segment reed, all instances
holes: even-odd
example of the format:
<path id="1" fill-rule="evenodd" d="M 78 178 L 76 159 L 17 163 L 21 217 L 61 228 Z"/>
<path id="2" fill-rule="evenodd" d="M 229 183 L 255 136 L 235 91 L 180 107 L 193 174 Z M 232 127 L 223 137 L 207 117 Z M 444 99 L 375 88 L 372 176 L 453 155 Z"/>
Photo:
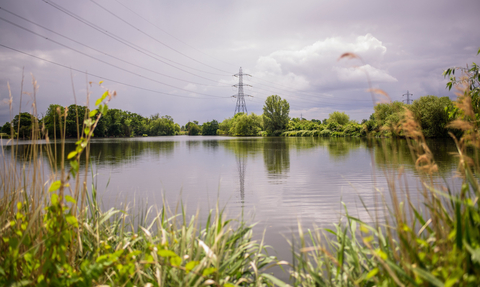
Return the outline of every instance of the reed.
<path id="1" fill-rule="evenodd" d="M 2 146 L 3 168 L 1 176 L 0 217 L 0 286 L 204 286 L 271 286 L 280 281 L 264 271 L 270 266 L 276 265 L 276 258 L 268 255 L 264 243 L 252 240 L 252 226 L 244 222 L 225 218 L 223 210 L 218 207 L 210 212 L 204 227 L 200 224 L 198 214 L 190 217 L 185 212 L 184 206 L 180 205 L 181 211 L 172 213 L 165 202 L 157 211 L 153 207 L 136 210 L 127 206 L 104 211 L 99 206 L 96 185 L 87 186 L 87 179 L 90 175 L 89 162 L 89 143 L 100 117 L 107 113 L 109 101 L 116 95 L 114 91 L 107 90 L 95 103 L 95 109 L 86 112 L 84 125 L 79 132 L 75 150 L 65 155 L 65 121 L 67 113 L 76 111 L 58 110 L 58 124 L 61 130 L 60 149 L 55 143 L 49 146 L 50 140 L 40 123 L 34 122 L 30 141 L 26 150 L 20 152 L 18 140 L 14 142 L 14 132 L 6 146 Z M 47 145 L 38 143 L 43 136 Z M 44 165 L 49 165 L 50 173 L 46 172 Z M 34 103 L 32 114 L 36 115 Z"/>
<path id="2" fill-rule="evenodd" d="M 383 212 L 369 212 L 371 218 L 361 219 L 350 215 L 345 207 L 344 219 L 330 229 L 310 229 L 304 230 L 299 223 L 298 234 L 295 241 L 291 242 L 294 258 L 291 274 L 295 286 L 480 286 L 480 212 L 478 200 L 480 194 L 478 149 L 480 148 L 479 125 L 471 105 L 471 95 L 468 86 L 463 86 L 458 90 L 456 106 L 460 110 L 459 117 L 449 125 L 463 131 L 463 136 L 458 140 L 452 135 L 456 143 L 458 151 L 458 175 L 463 180 L 459 191 L 437 181 L 437 167 L 419 125 L 414 119 L 413 114 L 407 109 L 399 127 L 406 137 L 418 172 L 422 175 L 420 189 L 415 196 L 403 183 L 406 179 L 401 170 L 393 174 L 386 174 L 389 187 L 388 198 L 379 196 Z M 416 196 L 420 195 L 420 202 Z"/>

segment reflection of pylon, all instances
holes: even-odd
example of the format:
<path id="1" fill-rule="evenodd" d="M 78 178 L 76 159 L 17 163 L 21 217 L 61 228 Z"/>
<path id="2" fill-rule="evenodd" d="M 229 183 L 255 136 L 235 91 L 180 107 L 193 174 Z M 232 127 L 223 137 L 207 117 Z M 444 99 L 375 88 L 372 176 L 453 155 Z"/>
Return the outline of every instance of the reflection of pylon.
<path id="1" fill-rule="evenodd" d="M 246 166 L 245 161 L 245 157 L 239 156 L 237 158 L 237 166 L 239 174 L 240 184 L 240 192 L 241 202 L 243 205 L 245 196 L 244 189 L 245 171 Z"/>
<path id="2" fill-rule="evenodd" d="M 244 96 L 248 96 L 252 97 L 249 95 L 244 95 L 243 87 L 246 86 L 250 86 L 251 88 L 251 85 L 245 84 L 243 82 L 243 76 L 252 76 L 248 74 L 243 74 L 242 69 L 240 66 L 239 73 L 234 75 L 235 77 L 239 77 L 239 83 L 235 85 L 232 86 L 234 87 L 238 87 L 238 94 L 231 97 L 237 98 L 237 101 L 235 110 L 234 115 L 241 112 L 247 114 L 248 114 Z"/>

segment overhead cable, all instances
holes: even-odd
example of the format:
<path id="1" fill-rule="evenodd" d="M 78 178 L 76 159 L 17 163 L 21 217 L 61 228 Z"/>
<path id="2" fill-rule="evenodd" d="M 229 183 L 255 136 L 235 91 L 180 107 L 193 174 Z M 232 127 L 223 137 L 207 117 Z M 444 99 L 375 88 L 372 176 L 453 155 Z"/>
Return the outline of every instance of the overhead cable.
<path id="1" fill-rule="evenodd" d="M 160 75 L 177 80 L 197 85 L 219 87 L 218 85 L 212 85 L 204 84 L 193 82 L 189 80 L 182 79 L 164 74 L 138 65 L 124 60 L 120 58 L 114 56 L 110 54 L 99 50 L 84 44 L 75 40 L 44 27 L 15 14 L 0 7 L 0 9 L 10 13 L 29 22 L 33 24 L 49 31 L 57 35 L 67 39 L 97 52 L 108 56 L 120 61 L 134 66 L 156 74 Z M 93 59 L 114 67 L 147 79 L 161 83 L 157 81 L 143 76 L 102 60 L 89 55 L 70 47 L 60 43 L 56 41 L 38 33 L 12 22 L 1 17 L 0 19 L 8 23 L 26 31 L 43 38 L 49 41 L 53 42 L 66 48 L 81 54 Z M 224 85 L 225 88 L 228 85 Z"/>
<path id="2" fill-rule="evenodd" d="M 229 65 L 233 66 L 238 67 L 238 65 L 235 65 L 216 58 L 206 53 L 183 41 L 172 34 L 161 28 L 150 21 L 144 17 L 137 13 L 132 9 L 128 7 L 119 1 L 115 0 L 115 1 L 126 9 L 133 13 L 156 28 L 161 31 L 180 42 L 189 47 L 192 49 L 196 50 L 198 52 L 211 58 Z"/>
<path id="3" fill-rule="evenodd" d="M 197 69 L 177 62 L 157 54 L 153 52 L 139 46 L 112 33 L 89 21 L 81 17 L 57 4 L 52 1 L 48 0 L 42 0 L 42 1 L 56 9 L 64 13 L 82 23 L 113 39 L 145 55 L 165 64 L 182 71 L 195 76 L 206 79 L 206 78 L 184 70 L 174 65 L 170 64 L 164 61 L 168 61 L 180 66 L 193 70 L 204 73 L 214 75 L 226 76 L 230 76 L 232 74 L 222 74 L 214 73 L 203 70 Z"/>
<path id="4" fill-rule="evenodd" d="M 167 93 L 138 86 L 129 84 L 116 80 L 94 74 L 87 72 L 74 68 L 49 60 L 31 54 L 11 47 L 4 45 L 0 43 L 0 47 L 1 46 L 7 49 L 12 50 L 25 55 L 44 61 L 58 66 L 78 72 L 104 80 L 111 81 L 111 82 L 134 88 L 168 96 L 187 98 L 194 99 L 205 99 L 207 98 L 194 97 L 179 95 Z M 207 97 L 214 98 L 231 98 L 229 97 L 224 97 L 212 95 L 204 94 L 197 93 L 192 91 L 187 91 L 190 93 L 199 94 Z"/>
<path id="5" fill-rule="evenodd" d="M 96 2 L 97 1 L 91 0 L 90 1 L 105 11 L 121 21 L 153 40 L 160 44 L 177 53 L 191 60 L 208 67 L 221 72 L 229 73 L 230 72 L 220 69 L 219 69 L 204 63 L 193 58 L 187 55 L 168 45 L 164 43 L 135 26 L 124 19 L 118 16 L 114 13 Z"/>

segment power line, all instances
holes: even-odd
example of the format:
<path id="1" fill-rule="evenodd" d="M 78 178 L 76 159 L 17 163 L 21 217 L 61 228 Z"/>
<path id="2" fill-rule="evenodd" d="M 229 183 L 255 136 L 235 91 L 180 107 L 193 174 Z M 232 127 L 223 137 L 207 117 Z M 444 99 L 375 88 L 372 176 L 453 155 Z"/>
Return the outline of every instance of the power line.
<path id="1" fill-rule="evenodd" d="M 31 21 L 4 9 L 0 7 L 0 9 L 5 11 L 35 25 L 47 30 L 57 35 L 67 39 L 73 42 L 93 50 L 97 52 L 108 56 L 120 61 L 134 66 L 156 74 L 160 75 L 177 80 L 197 85 L 206 86 L 211 86 L 218 87 L 218 85 L 210 85 L 198 83 L 186 80 L 171 76 L 152 70 L 121 59 L 110 54 L 91 47 L 68 37 L 58 33 L 50 29 L 44 27 Z M 106 64 L 136 75 L 159 83 L 163 83 L 143 76 L 133 72 L 127 70 L 89 55 L 70 47 L 60 43 L 43 35 L 42 35 L 22 26 L 0 17 L 0 19 L 8 23 L 42 38 L 57 44 L 88 57 Z M 226 87 L 226 85 L 223 86 Z"/>
<path id="2" fill-rule="evenodd" d="M 316 97 L 321 97 L 320 95 L 308 92 L 307 92 L 292 88 L 287 88 L 291 91 L 289 91 L 286 89 L 279 89 L 289 92 L 294 92 L 303 94 Z M 257 83 L 256 87 L 257 86 L 259 85 L 262 86 L 267 87 L 275 89 L 278 89 L 278 87 L 273 87 L 269 85 L 261 84 L 253 80 L 253 82 Z M 371 99 L 367 100 L 355 100 L 358 101 L 364 101 L 371 102 Z M 297 96 L 293 96 L 300 99 L 304 99 Z M 268 91 L 270 90 L 263 89 L 262 90 Z M 257 79 L 261 79 L 259 78 L 254 78 Z M 265 79 L 264 81 L 266 81 Z M 286 87 L 285 85 L 284 87 Z M 259 89 L 261 89 L 260 87 Z M 336 98 L 335 100 L 337 100 Z"/>
<path id="3" fill-rule="evenodd" d="M 144 17 L 134 11 L 119 1 L 115 0 L 115 1 L 126 9 L 133 13 L 156 28 L 161 31 L 180 42 L 189 47 L 211 58 L 224 63 L 233 66 L 237 66 L 235 65 L 216 58 L 192 46 L 173 35 L 169 33 L 163 29 L 159 27 Z"/>
<path id="4" fill-rule="evenodd" d="M 146 36 L 160 44 L 177 53 L 189 59 L 208 67 L 218 71 L 228 73 L 228 71 L 225 71 L 214 67 L 197 60 L 193 58 L 162 42 L 138 28 L 132 24 L 120 17 L 111 11 L 107 9 L 93 0 L 89 0 L 93 3 L 105 11 L 118 19 Z"/>
<path id="5" fill-rule="evenodd" d="M 74 68 L 49 60 L 42 58 L 20 50 L 4 45 L 0 43 L 0 46 L 34 58 L 53 64 L 61 67 L 81 73 L 99 78 L 100 79 L 109 81 L 126 86 L 131 87 L 142 90 L 169 96 L 186 98 L 195 99 L 206 99 L 204 98 L 194 97 L 178 95 L 174 94 L 167 93 L 138 86 L 125 83 L 87 72 Z M 231 98 L 229 97 L 223 97 L 205 94 L 200 94 L 204 96 L 218 98 Z M 199 94 L 199 93 L 187 91 L 191 93 Z"/>
<path id="6" fill-rule="evenodd" d="M 177 62 L 159 55 L 153 52 L 143 48 L 114 34 L 87 20 L 66 9 L 50 0 L 42 0 L 42 1 L 56 9 L 64 13 L 82 23 L 115 40 L 145 55 L 165 64 L 182 71 L 201 78 L 208 79 L 203 77 L 184 70 L 180 68 L 166 62 L 165 61 L 170 61 L 175 64 L 186 68 L 208 74 L 215 75 L 226 76 L 226 75 L 230 76 L 230 74 L 222 74 L 214 73 L 194 68 Z M 151 55 L 157 56 L 155 57 Z M 164 59 L 164 61 L 160 59 Z"/>
<path id="7" fill-rule="evenodd" d="M 0 16 L 0 20 L 2 20 L 36 35 L 61 46 L 76 52 L 80 54 L 100 62 L 113 67 L 121 70 L 144 79 L 176 89 L 188 92 L 192 92 L 192 91 L 181 88 L 150 78 L 129 70 L 123 68 L 100 59 L 94 57 L 70 47 L 56 41 L 48 38 L 30 30 L 20 26 L 5 19 L 1 17 Z M 206 95 L 201 93 L 196 93 L 200 95 Z"/>

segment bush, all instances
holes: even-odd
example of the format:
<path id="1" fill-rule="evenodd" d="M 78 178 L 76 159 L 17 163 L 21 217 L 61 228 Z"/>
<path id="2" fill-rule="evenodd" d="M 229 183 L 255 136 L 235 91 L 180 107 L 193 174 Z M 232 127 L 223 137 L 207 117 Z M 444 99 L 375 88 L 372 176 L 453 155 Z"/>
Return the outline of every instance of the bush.
<path id="1" fill-rule="evenodd" d="M 416 120 L 420 123 L 423 132 L 426 137 L 443 137 L 448 136 L 448 132 L 446 128 L 449 121 L 448 114 L 445 108 L 451 105 L 451 100 L 447 97 L 442 97 L 440 98 L 435 96 L 429 95 L 430 96 L 425 96 L 415 100 L 409 108 L 414 114 Z"/>
<path id="2" fill-rule="evenodd" d="M 329 114 L 329 118 L 326 123 L 330 123 L 334 122 L 340 125 L 344 125 L 348 123 L 349 121 L 349 116 L 344 112 L 334 111 L 333 113 Z"/>
<path id="3" fill-rule="evenodd" d="M 330 137 L 332 133 L 332 131 L 326 128 L 327 129 L 322 130 L 319 135 L 319 136 L 324 137 Z"/>

